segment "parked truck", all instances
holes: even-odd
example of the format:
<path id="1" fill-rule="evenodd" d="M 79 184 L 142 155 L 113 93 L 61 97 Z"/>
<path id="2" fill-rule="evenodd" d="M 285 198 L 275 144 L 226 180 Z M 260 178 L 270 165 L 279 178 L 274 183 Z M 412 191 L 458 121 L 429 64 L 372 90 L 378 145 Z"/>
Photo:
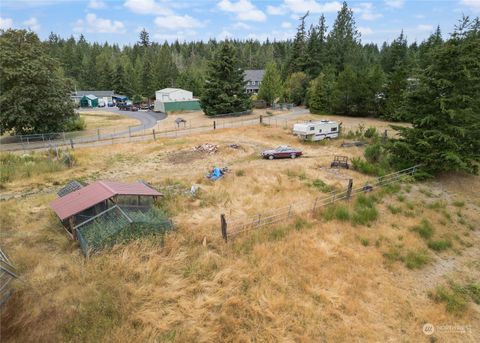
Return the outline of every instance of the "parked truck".
<path id="1" fill-rule="evenodd" d="M 326 139 L 338 138 L 339 134 L 340 126 L 337 122 L 334 121 L 324 120 L 312 122 L 313 121 L 302 123 L 294 124 L 293 130 L 293 134 L 304 140 L 315 141 Z"/>

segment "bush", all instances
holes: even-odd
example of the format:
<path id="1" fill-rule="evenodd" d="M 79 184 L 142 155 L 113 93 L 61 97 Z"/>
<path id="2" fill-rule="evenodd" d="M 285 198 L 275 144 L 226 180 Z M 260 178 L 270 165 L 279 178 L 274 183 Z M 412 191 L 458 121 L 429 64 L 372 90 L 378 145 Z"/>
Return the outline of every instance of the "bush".
<path id="1" fill-rule="evenodd" d="M 397 207 L 396 207 L 393 205 L 388 205 L 387 207 L 392 214 L 397 214 L 401 212 L 402 211 L 401 208 Z"/>
<path id="2" fill-rule="evenodd" d="M 334 215 L 336 219 L 342 221 L 346 221 L 350 219 L 350 214 L 348 208 L 344 206 L 337 206 L 335 210 Z"/>
<path id="3" fill-rule="evenodd" d="M 405 256 L 405 260 L 404 260 L 407 267 L 407 268 L 412 269 L 419 269 L 430 262 L 431 259 L 426 251 L 422 250 L 423 251 L 413 252 L 415 251 L 410 252 Z"/>
<path id="4" fill-rule="evenodd" d="M 458 314 L 465 311 L 467 307 L 467 300 L 464 294 L 457 289 L 450 290 L 444 287 L 438 287 L 433 295 L 433 299 L 437 302 L 445 302 L 447 312 L 454 313 Z"/>
<path id="5" fill-rule="evenodd" d="M 369 127 L 364 133 L 364 137 L 367 138 L 377 138 L 379 135 L 377 129 L 374 127 Z"/>
<path id="6" fill-rule="evenodd" d="M 381 147 L 379 143 L 375 143 L 375 144 L 367 146 L 364 153 L 364 156 L 367 161 L 371 163 L 378 163 L 380 160 L 382 152 L 381 151 Z"/>
<path id="7" fill-rule="evenodd" d="M 85 130 L 86 126 L 86 123 L 84 119 L 78 115 L 78 116 L 75 117 L 66 122 L 64 130 L 67 131 L 80 131 Z"/>
<path id="8" fill-rule="evenodd" d="M 451 248 L 452 244 L 451 240 L 447 239 L 442 239 L 444 240 L 429 240 L 427 244 L 430 249 L 437 251 L 443 251 L 448 249 Z"/>
<path id="9" fill-rule="evenodd" d="M 424 219 L 423 219 L 421 223 L 418 225 L 412 228 L 411 230 L 418 233 L 422 238 L 427 239 L 431 238 L 433 234 L 434 230 L 434 229 L 428 220 Z"/>
<path id="10" fill-rule="evenodd" d="M 373 164 L 367 161 L 362 159 L 362 158 L 355 157 L 351 160 L 352 164 L 352 168 L 362 173 L 367 175 L 380 176 L 385 175 L 385 170 L 379 166 Z"/>
<path id="11" fill-rule="evenodd" d="M 235 175 L 241 177 L 239 176 L 244 176 L 245 174 L 245 170 L 241 169 L 240 169 L 236 171 L 235 174 Z"/>

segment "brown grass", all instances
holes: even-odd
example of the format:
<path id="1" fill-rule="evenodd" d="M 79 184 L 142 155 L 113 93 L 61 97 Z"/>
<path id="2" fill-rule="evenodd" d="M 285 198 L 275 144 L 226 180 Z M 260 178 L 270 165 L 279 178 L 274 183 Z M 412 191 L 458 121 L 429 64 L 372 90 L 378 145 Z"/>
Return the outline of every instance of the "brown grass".
<path id="1" fill-rule="evenodd" d="M 80 112 L 80 116 L 85 119 L 86 125 L 86 129 L 88 130 L 100 128 L 116 127 L 120 127 L 137 126 L 140 122 L 136 119 L 123 115 L 106 111 L 84 112 Z"/>
<path id="2" fill-rule="evenodd" d="M 368 178 L 350 169 L 334 174 L 327 167 L 334 153 L 355 157 L 363 154 L 360 148 L 339 148 L 340 141 L 333 141 L 326 145 L 303 145 L 281 128 L 255 126 L 225 130 L 180 139 L 76 150 L 78 165 L 72 169 L 6 183 L 5 193 L 16 196 L 38 188 L 35 193 L 22 199 L 0 202 L 2 244 L 18 268 L 24 282 L 16 282 L 17 289 L 2 314 L 2 342 L 44 341 L 120 342 L 143 341 L 201 342 L 382 341 L 427 341 L 421 330 L 423 323 L 471 325 L 471 336 L 455 334 L 436 334 L 437 339 L 458 342 L 480 340 L 480 312 L 477 304 L 469 304 L 460 320 L 426 295 L 448 278 L 460 281 L 480 277 L 478 224 L 480 220 L 478 208 L 464 196 L 465 206 L 460 210 L 467 224 L 453 222 L 443 226 L 444 214 L 422 205 L 432 200 L 419 191 L 426 187 L 443 198 L 447 194 L 440 185 L 413 185 L 409 191 L 400 191 L 406 198 L 404 202 L 396 201 L 397 194 L 383 196 L 377 206 L 379 217 L 371 226 L 353 226 L 347 221 L 324 221 L 321 216 L 303 216 L 275 226 L 243 235 L 226 245 L 220 238 L 219 213 L 226 213 L 227 219 L 249 215 L 297 201 L 313 199 L 321 193 L 310 184 L 317 178 L 334 187 L 343 188 L 351 176 L 359 186 Z M 200 192 L 193 198 L 181 192 L 169 196 L 165 207 L 172 211 L 178 230 L 167 235 L 164 243 L 145 239 L 108 250 L 85 261 L 76 243 L 67 238 L 48 205 L 59 185 L 72 178 L 132 181 L 142 179 L 161 187 L 178 183 L 188 190 L 193 183 L 200 184 Z M 420 269 L 409 270 L 402 261 L 387 262 L 384 253 L 396 248 L 401 256 L 427 248 L 425 241 L 409 228 L 419 223 L 422 218 L 427 218 L 435 228 L 434 238 L 453 237 L 453 248 L 440 253 L 430 251 L 432 262 Z M 263 148 L 288 143 L 304 149 L 306 157 L 298 160 L 263 161 L 257 156 Z M 220 145 L 219 153 L 192 160 L 186 165 L 171 163 L 169 156 L 206 142 Z M 214 165 L 227 166 L 233 171 L 217 182 L 206 181 L 204 174 Z M 407 209 L 406 201 L 414 203 L 411 217 L 389 211 L 388 204 Z M 446 210 L 454 214 L 459 209 L 452 204 L 455 199 L 447 199 Z M 228 148 L 229 143 L 239 143 L 243 149 Z M 473 246 L 462 245 L 454 235 Z M 369 246 L 362 245 L 360 238 L 369 240 Z M 242 170 L 244 175 L 236 176 L 236 170 Z"/>

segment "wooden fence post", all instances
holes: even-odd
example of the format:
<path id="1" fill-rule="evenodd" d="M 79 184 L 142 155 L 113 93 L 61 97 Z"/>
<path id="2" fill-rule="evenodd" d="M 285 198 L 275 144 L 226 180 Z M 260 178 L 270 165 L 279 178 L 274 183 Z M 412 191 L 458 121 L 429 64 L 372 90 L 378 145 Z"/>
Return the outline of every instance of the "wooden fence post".
<path id="1" fill-rule="evenodd" d="M 97 137 L 98 139 L 96 140 L 100 141 L 100 129 L 97 129 Z"/>
<path id="2" fill-rule="evenodd" d="M 227 223 L 224 214 L 221 214 L 221 230 L 222 236 L 225 242 L 227 242 L 228 237 L 227 234 Z"/>
<path id="3" fill-rule="evenodd" d="M 152 129 L 152 131 L 153 139 L 156 140 L 155 129 Z"/>
<path id="4" fill-rule="evenodd" d="M 128 129 L 129 133 L 129 137 L 131 137 L 131 128 L 129 125 Z"/>
<path id="5" fill-rule="evenodd" d="M 264 116 L 260 115 L 259 120 L 260 124 L 264 123 L 263 122 L 263 117 Z"/>
<path id="6" fill-rule="evenodd" d="M 216 122 L 214 119 L 213 124 L 213 130 L 216 130 Z"/>
<path id="7" fill-rule="evenodd" d="M 350 199 L 351 197 L 352 190 L 353 186 L 353 179 L 349 179 L 349 182 L 347 192 L 347 199 Z"/>
<path id="8" fill-rule="evenodd" d="M 73 151 L 74 148 L 74 143 L 72 138 L 70 138 L 70 144 Z"/>
<path id="9" fill-rule="evenodd" d="M 312 214 L 315 214 L 316 206 L 318 199 L 318 197 L 316 197 L 314 202 Z"/>

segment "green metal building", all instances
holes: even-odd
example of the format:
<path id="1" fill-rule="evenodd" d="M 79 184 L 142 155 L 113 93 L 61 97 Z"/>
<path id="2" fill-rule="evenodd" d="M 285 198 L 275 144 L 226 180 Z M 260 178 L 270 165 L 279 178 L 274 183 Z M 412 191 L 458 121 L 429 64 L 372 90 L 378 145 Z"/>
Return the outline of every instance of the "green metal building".
<path id="1" fill-rule="evenodd" d="M 193 98 L 192 92 L 186 90 L 174 88 L 166 88 L 156 92 L 156 99 L 154 109 L 154 111 L 166 113 L 170 112 L 179 111 L 195 111 L 201 109 L 199 100 Z"/>

